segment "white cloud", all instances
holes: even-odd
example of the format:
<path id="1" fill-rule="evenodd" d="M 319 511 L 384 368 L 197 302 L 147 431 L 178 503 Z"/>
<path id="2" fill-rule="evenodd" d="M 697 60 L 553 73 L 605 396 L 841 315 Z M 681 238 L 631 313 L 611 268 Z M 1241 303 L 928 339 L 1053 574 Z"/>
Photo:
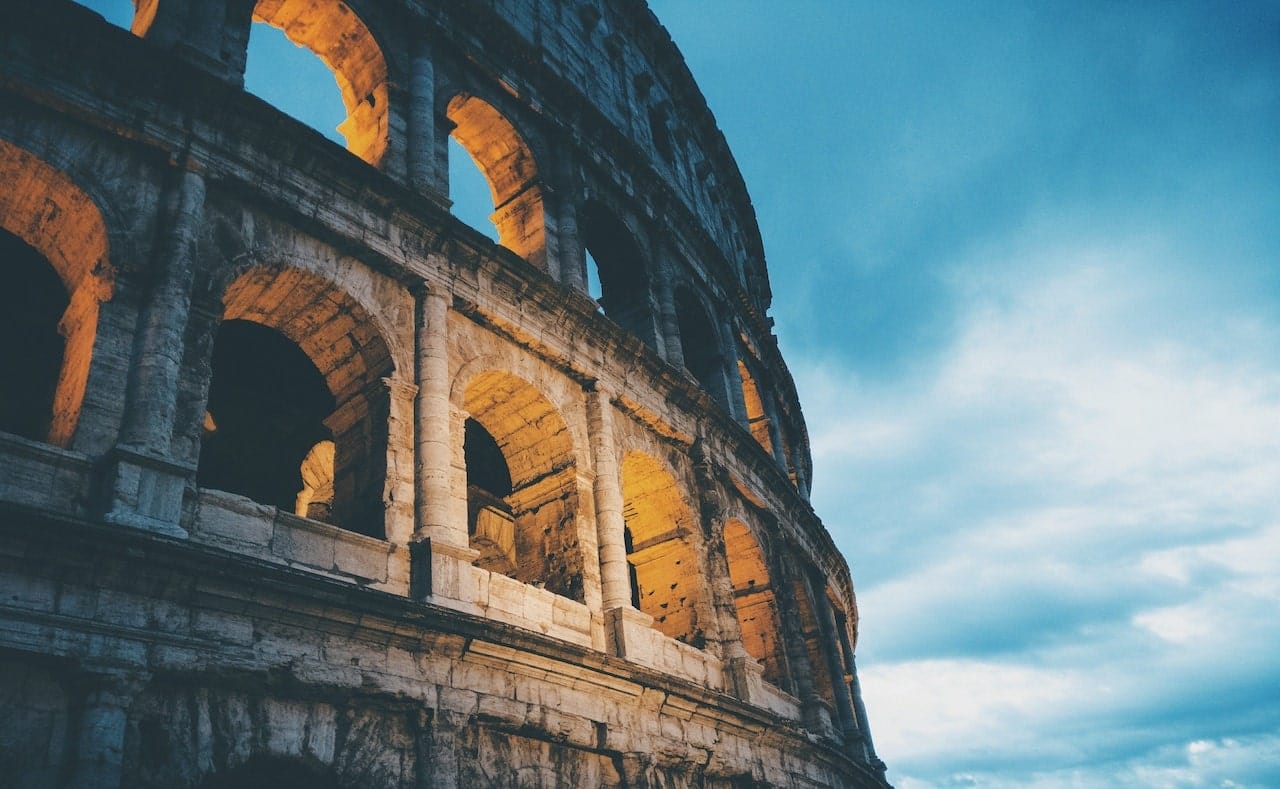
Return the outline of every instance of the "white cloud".
<path id="1" fill-rule="evenodd" d="M 1211 281 L 1196 277 L 1154 237 L 1087 243 L 1033 229 L 1017 243 L 959 262 L 949 283 L 961 315 L 952 345 L 936 364 L 895 381 L 871 383 L 833 363 L 795 366 L 815 442 L 816 505 L 854 565 L 862 616 L 863 685 L 878 746 L 900 785 L 1161 786 L 1255 786 L 1267 769 L 1260 743 L 1278 741 L 1280 716 L 1259 698 L 1280 679 L 1274 660 L 1280 638 L 1280 327 L 1273 316 L 1243 314 L 1215 320 Z"/>

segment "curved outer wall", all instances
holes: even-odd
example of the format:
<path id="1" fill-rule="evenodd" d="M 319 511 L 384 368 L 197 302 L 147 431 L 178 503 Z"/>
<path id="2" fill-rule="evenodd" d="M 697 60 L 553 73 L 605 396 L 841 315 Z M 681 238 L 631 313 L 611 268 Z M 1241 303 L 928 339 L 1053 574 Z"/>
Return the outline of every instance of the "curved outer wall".
<path id="1" fill-rule="evenodd" d="M 63 307 L 12 309 L 0 400 L 0 766 L 16 786 L 229 786 L 261 781 L 326 786 L 885 786 L 855 676 L 857 610 L 847 566 L 806 499 L 812 464 L 800 408 L 766 316 L 770 295 L 759 232 L 741 175 L 674 43 L 642 1 L 558 0 L 139 0 L 130 32 L 69 1 L 9 2 L 0 25 L 0 226 L 5 255 L 51 269 L 67 293 Z M 251 24 L 274 24 L 333 69 L 348 111 L 345 150 L 242 89 Z M 449 136 L 473 157 L 491 186 L 498 245 L 449 214 Z M 61 358 L 39 362 L 16 339 L 38 327 L 59 339 Z M 604 289 L 597 301 L 586 293 L 590 266 Z M 37 419 L 6 402 L 36 403 Z"/>

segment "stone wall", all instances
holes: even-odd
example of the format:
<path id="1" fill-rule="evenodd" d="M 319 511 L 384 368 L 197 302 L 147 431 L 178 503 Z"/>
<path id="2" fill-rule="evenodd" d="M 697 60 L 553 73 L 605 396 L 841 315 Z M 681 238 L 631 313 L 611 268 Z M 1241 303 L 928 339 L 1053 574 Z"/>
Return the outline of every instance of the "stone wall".
<path id="1" fill-rule="evenodd" d="M 793 387 L 769 329 L 763 261 L 741 179 L 672 43 L 641 3 L 469 2 L 428 9 L 409 1 L 153 0 L 139 4 L 132 34 L 69 2 L 30 2 L 0 34 L 0 168 L 20 190 L 0 196 L 0 226 L 39 253 L 69 292 L 63 360 L 46 435 L 0 435 L 0 694 L 14 714 L 0 726 L 0 763 L 17 786 L 333 785 L 338 786 L 883 786 L 851 662 L 858 624 L 849 571 L 807 501 L 808 453 Z M 348 101 L 347 152 L 240 89 L 249 26 L 253 21 L 276 25 L 331 65 Z M 243 323 L 312 367 L 324 408 L 295 448 L 291 398 L 244 395 L 229 412 L 212 392 L 256 350 L 228 339 Z M 475 155 L 492 184 L 502 245 L 493 245 L 449 215 L 444 140 L 451 133 Z M 512 483 L 493 505 L 499 520 L 477 527 L 463 436 L 469 418 L 490 434 Z M 296 482 L 298 495 L 265 496 L 230 472 L 210 476 L 210 451 L 239 419 L 246 425 L 217 463 Z M 603 309 L 584 292 L 587 240 L 614 265 Z M 690 331 L 687 304 L 705 314 Z"/>

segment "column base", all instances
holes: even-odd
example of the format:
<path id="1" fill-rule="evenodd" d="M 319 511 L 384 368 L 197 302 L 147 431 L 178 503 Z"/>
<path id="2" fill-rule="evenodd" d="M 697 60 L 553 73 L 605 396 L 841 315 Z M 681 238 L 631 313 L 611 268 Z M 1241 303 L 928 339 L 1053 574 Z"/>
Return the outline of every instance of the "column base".
<path id="1" fill-rule="evenodd" d="M 472 564 L 480 556 L 480 552 L 472 548 L 434 540 L 428 537 L 410 543 L 410 594 L 413 599 L 423 601 L 429 598 L 440 598 L 474 605 L 474 601 L 468 593 L 472 586 L 471 582 Z"/>
<path id="2" fill-rule="evenodd" d="M 653 632 L 653 617 L 629 606 L 625 606 L 605 611 L 605 622 L 606 645 L 609 652 L 617 656 L 648 664 L 653 662 L 652 650 Z"/>
<path id="3" fill-rule="evenodd" d="M 184 539 L 189 535 L 180 525 L 183 496 L 187 482 L 196 472 L 195 467 L 119 445 L 109 456 L 106 480 L 110 498 L 104 520 L 109 523 L 135 528 Z"/>

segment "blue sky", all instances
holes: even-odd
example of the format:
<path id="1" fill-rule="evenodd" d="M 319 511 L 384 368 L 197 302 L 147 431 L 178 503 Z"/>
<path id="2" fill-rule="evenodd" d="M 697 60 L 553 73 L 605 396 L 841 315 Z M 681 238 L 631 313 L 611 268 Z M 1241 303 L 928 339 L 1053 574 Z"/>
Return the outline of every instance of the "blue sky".
<path id="1" fill-rule="evenodd" d="M 898 787 L 1005 786 L 1280 787 L 1280 149 L 1280 5 L 1273 3 L 1008 3 L 656 0 L 650 3 L 684 53 L 735 153 L 756 206 L 769 260 L 780 344 L 797 380 L 815 451 L 814 503 L 852 566 L 861 609 L 860 674 L 878 747 Z"/>
<path id="2" fill-rule="evenodd" d="M 1280 787 L 1280 141 L 1280 3 L 854 2 L 850 0 L 652 0 L 651 5 L 685 55 L 740 164 L 757 210 L 771 271 L 777 332 L 800 391 L 815 453 L 814 503 L 852 566 L 862 614 L 859 666 L 873 732 L 898 787 Z M 317 79 L 279 82 L 307 61 L 262 73 L 252 51 L 247 84 L 282 105 Z M 128 1 L 97 0 L 107 13 L 128 15 Z M 472 178 L 464 206 L 486 195 Z"/>

